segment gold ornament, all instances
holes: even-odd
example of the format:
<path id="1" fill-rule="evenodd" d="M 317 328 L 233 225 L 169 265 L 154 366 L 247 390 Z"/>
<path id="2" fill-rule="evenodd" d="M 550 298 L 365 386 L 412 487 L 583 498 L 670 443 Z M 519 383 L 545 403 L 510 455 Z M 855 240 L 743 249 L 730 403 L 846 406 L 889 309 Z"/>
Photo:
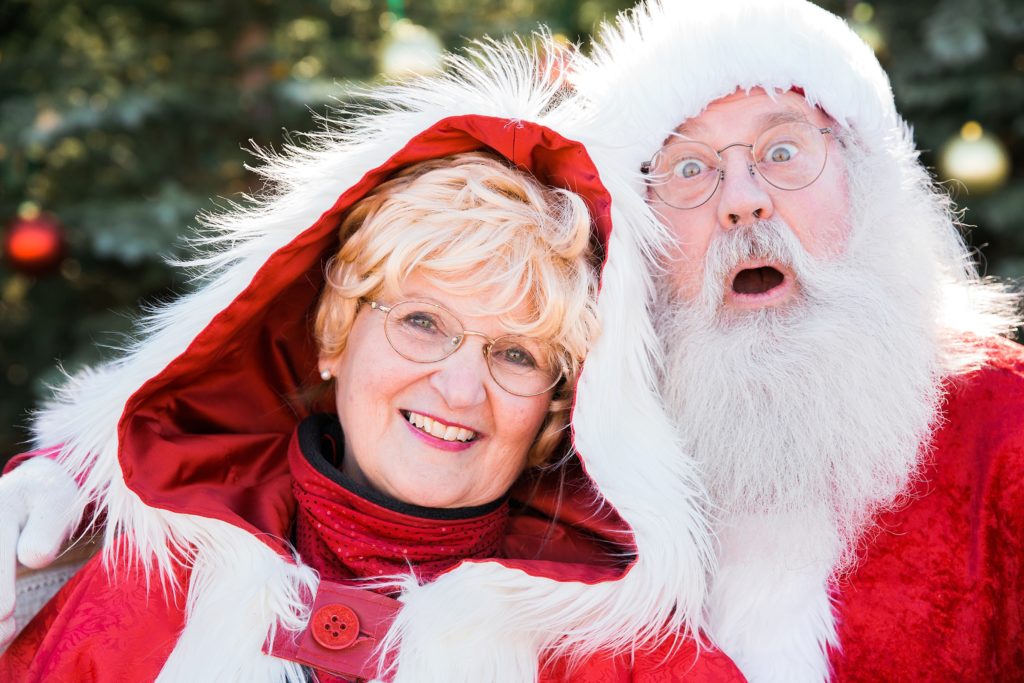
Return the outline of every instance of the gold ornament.
<path id="1" fill-rule="evenodd" d="M 961 181 L 970 192 L 985 193 L 996 189 L 1006 182 L 1010 171 L 1010 160 L 1006 148 L 998 138 L 986 132 L 977 121 L 969 121 L 962 126 L 959 136 L 955 136 L 944 145 L 939 154 L 939 171 L 943 178 Z"/>

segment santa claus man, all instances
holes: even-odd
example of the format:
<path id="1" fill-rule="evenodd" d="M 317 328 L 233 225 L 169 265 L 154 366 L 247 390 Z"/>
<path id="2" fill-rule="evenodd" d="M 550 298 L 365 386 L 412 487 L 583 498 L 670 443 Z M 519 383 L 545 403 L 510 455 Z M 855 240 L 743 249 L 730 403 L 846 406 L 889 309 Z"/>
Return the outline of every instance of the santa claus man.
<path id="1" fill-rule="evenodd" d="M 718 565 L 705 602 L 709 633 L 752 681 L 1024 680 L 1024 353 L 1003 337 L 1017 326 L 1016 301 L 1002 286 L 980 278 L 956 225 L 954 209 L 918 160 L 910 131 L 897 113 L 888 79 L 872 52 L 841 19 L 803 0 L 674 1 L 643 4 L 608 27 L 590 59 L 579 64 L 575 85 L 594 140 L 587 143 L 603 176 L 637 170 L 633 187 L 612 187 L 613 201 L 643 232 L 645 221 L 664 227 L 663 240 L 649 247 L 656 255 L 652 321 L 664 347 L 660 392 L 681 440 L 679 457 L 696 459 L 713 504 L 709 514 L 716 533 Z"/>

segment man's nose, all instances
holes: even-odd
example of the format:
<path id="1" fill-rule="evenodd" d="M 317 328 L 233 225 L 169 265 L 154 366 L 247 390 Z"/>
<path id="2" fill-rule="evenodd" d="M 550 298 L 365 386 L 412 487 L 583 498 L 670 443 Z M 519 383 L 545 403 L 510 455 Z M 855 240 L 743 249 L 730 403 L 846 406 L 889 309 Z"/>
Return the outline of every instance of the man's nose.
<path id="1" fill-rule="evenodd" d="M 736 149 L 723 160 L 724 177 L 721 182 L 720 194 L 717 210 L 717 216 L 721 227 L 728 229 L 751 224 L 756 221 L 770 218 L 773 212 L 773 207 L 767 184 L 754 167 L 747 149 Z"/>
<path id="2" fill-rule="evenodd" d="M 467 338 L 459 349 L 445 359 L 436 363 L 436 367 L 430 378 L 431 386 L 442 396 L 448 407 L 455 409 L 471 407 L 481 404 L 486 400 L 488 383 L 490 376 L 485 357 L 481 352 L 483 341 L 471 338 Z"/>

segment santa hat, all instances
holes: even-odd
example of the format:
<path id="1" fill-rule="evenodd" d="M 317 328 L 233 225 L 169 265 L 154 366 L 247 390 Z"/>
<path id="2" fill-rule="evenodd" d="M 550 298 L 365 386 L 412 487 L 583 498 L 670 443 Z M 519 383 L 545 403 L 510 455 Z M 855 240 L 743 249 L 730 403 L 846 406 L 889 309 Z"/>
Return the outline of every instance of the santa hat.
<path id="1" fill-rule="evenodd" d="M 799 89 L 812 106 L 819 106 L 841 125 L 856 130 L 861 137 L 876 142 L 901 126 L 888 78 L 871 49 L 842 19 L 805 0 L 719 0 L 711 3 L 698 0 L 650 1 L 620 15 L 617 22 L 603 28 L 590 60 L 580 60 L 571 78 L 585 101 L 601 112 L 594 120 L 607 140 L 617 140 L 637 156 L 637 163 L 651 157 L 677 125 L 700 114 L 709 103 L 735 92 L 759 87 L 769 91 Z"/>

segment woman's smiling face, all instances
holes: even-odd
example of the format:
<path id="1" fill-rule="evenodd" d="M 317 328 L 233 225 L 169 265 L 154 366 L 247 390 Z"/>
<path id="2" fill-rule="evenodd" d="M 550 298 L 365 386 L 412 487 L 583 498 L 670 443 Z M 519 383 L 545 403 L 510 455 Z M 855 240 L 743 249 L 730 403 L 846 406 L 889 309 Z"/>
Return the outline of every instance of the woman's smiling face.
<path id="1" fill-rule="evenodd" d="M 528 452 L 548 412 L 552 391 L 530 397 L 515 396 L 498 386 L 490 374 L 482 348 L 488 342 L 479 335 L 468 335 L 456 352 L 438 362 L 424 363 L 410 361 L 394 351 L 385 334 L 385 314 L 363 304 L 355 318 L 344 350 L 335 358 L 320 357 L 320 368 L 330 370 L 336 381 L 335 394 L 336 408 L 346 438 L 343 471 L 357 481 L 397 500 L 416 505 L 439 508 L 471 507 L 491 502 L 505 494 L 526 466 Z M 496 316 L 471 316 L 466 311 L 480 310 L 488 299 L 485 292 L 475 296 L 449 293 L 414 273 L 404 281 L 401 297 L 380 302 L 388 306 L 407 299 L 437 304 L 454 313 L 467 329 L 495 338 L 509 333 Z"/>

